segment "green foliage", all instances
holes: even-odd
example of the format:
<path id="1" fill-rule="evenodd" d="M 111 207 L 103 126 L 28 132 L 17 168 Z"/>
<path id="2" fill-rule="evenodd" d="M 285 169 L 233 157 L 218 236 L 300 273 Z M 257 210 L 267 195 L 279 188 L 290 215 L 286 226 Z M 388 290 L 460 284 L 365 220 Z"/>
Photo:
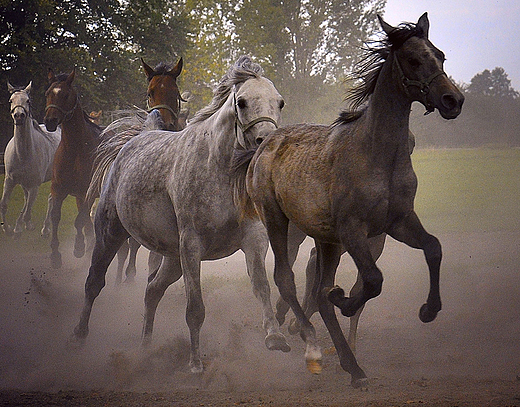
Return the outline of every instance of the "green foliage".
<path id="1" fill-rule="evenodd" d="M 518 98 L 520 94 L 511 86 L 511 82 L 507 74 L 504 69 L 500 67 L 496 67 L 491 72 L 487 69 L 482 72 L 477 74 L 472 78 L 467 90 L 470 93 L 480 95 L 513 99 Z"/>

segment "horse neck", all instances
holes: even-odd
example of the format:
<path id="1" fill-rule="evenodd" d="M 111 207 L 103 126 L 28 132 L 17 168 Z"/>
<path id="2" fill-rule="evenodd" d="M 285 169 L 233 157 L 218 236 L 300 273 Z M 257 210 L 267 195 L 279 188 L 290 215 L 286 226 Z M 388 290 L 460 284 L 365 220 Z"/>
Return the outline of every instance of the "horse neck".
<path id="1" fill-rule="evenodd" d="M 393 154 L 388 154 L 396 151 L 402 148 L 408 149 L 409 121 L 411 106 L 411 102 L 404 92 L 402 88 L 398 85 L 399 77 L 394 71 L 393 53 L 391 53 L 381 70 L 373 95 L 372 95 L 367 110 L 365 123 L 368 128 L 367 134 L 370 139 L 371 150 L 375 159 L 393 159 Z"/>
<path id="2" fill-rule="evenodd" d="M 31 131 L 32 123 L 32 117 L 28 116 L 22 126 L 16 125 L 14 127 L 13 139 L 14 145 L 14 151 L 17 156 L 22 159 L 26 158 L 30 158 L 34 153 L 34 142 Z"/>
<path id="3" fill-rule="evenodd" d="M 210 137 L 207 141 L 210 145 L 210 150 L 214 155 L 218 155 L 218 159 L 223 162 L 231 161 L 234 149 L 236 145 L 235 118 L 234 113 L 233 98 L 231 94 L 222 107 L 212 116 L 205 121 L 207 128 L 212 129 L 206 133 L 201 137 Z"/>
<path id="4" fill-rule="evenodd" d="M 92 139 L 91 133 L 88 131 L 85 117 L 81 105 L 78 103 L 70 119 L 61 123 L 62 132 L 61 135 L 62 144 L 66 147 L 77 149 L 83 146 L 89 146 Z"/>

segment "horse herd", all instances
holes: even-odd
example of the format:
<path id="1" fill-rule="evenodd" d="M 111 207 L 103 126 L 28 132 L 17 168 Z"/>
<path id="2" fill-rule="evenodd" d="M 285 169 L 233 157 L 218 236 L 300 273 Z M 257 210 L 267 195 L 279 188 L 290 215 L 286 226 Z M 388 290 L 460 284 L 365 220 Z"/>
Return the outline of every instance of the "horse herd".
<path id="1" fill-rule="evenodd" d="M 266 348 L 287 352 L 291 349 L 280 328 L 289 309 L 296 315 L 288 331 L 300 334 L 306 345 L 305 359 L 311 373 L 321 372 L 321 352 L 310 317 L 318 310 L 331 336 L 343 369 L 350 373 L 353 387 L 365 387 L 368 379 L 354 357 L 357 322 L 365 303 L 381 293 L 383 277 L 375 262 L 383 249 L 386 235 L 424 252 L 430 275 L 430 292 L 418 315 L 423 322 L 433 321 L 440 310 L 439 271 L 442 255 L 439 240 L 425 231 L 413 209 L 417 182 L 411 163 L 409 140 L 409 113 L 414 100 L 424 104 L 427 114 L 437 109 L 443 118 L 454 119 L 460 114 L 464 97 L 443 71 L 444 54 L 428 40 L 429 23 L 426 12 L 416 24 L 408 23 L 393 27 L 379 18 L 385 37 L 368 51 L 356 74 L 359 80 L 348 97 L 351 106 L 331 126 L 304 124 L 279 127 L 284 100 L 272 82 L 263 76 L 263 69 L 248 57 L 240 57 L 220 80 L 210 104 L 196 113 L 186 126 L 179 116 L 182 97 L 175 81 L 182 71 L 182 58 L 174 67 L 162 64 L 153 69 L 141 60 L 148 80 L 148 116 L 130 122 L 123 120 L 102 129 L 85 115 L 73 85 L 76 71 L 56 76 L 49 70 L 49 87 L 46 92 L 45 127 L 30 117 L 30 85 L 20 91 L 11 87 L 11 110 L 15 131 L 5 153 L 6 176 L 0 210 L 3 231 L 10 234 L 32 229 L 31 210 L 39 185 L 51 179 L 48 213 L 41 234 L 51 237 L 51 265 L 57 269 L 62 265 L 57 231 L 63 202 L 67 195 L 75 196 L 78 210 L 74 254 L 79 258 L 86 252 L 85 241 L 95 236 L 91 264 L 85 286 L 85 302 L 72 338 L 81 343 L 86 340 L 93 303 L 105 284 L 107 268 L 118 252 L 127 253 L 129 238 L 134 252 L 141 244 L 150 250 L 150 274 L 145 295 L 143 345 L 151 340 L 156 309 L 167 288 L 182 277 L 186 288 L 187 301 L 186 318 L 191 338 L 190 369 L 195 373 L 203 371 L 198 337 L 205 317 L 200 275 L 201 261 L 224 258 L 242 249 L 254 294 L 262 304 Z M 313 237 L 315 244 L 306 271 L 306 288 L 302 306 L 297 297 L 292 266 L 305 236 Z M 348 252 L 358 268 L 358 278 L 348 297 L 334 281 L 341 254 Z M 6 222 L 7 201 L 15 184 L 23 186 L 26 202 L 13 230 Z M 274 279 L 280 295 L 274 312 L 264 260 L 270 243 L 275 256 Z M 334 307 L 352 319 L 348 342 L 341 329 Z M 99 197 L 93 231 L 89 211 L 96 197 Z"/>

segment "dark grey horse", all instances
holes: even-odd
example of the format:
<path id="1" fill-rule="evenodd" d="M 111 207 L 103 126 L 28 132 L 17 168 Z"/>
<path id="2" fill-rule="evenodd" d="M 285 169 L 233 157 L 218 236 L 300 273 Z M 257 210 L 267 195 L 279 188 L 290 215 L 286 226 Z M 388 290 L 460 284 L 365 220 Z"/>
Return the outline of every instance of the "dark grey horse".
<path id="1" fill-rule="evenodd" d="M 284 127 L 273 132 L 260 146 L 254 155 L 243 154 L 241 166 L 237 162 L 236 183 L 243 212 L 253 217 L 259 216 L 265 225 L 275 257 L 274 278 L 282 297 L 290 306 L 301 326 L 301 335 L 306 343 L 306 358 L 310 370 L 320 371 L 321 352 L 316 342 L 315 330 L 297 299 L 293 273 L 288 256 L 288 226 L 290 221 L 316 241 L 317 263 L 313 295 L 338 353 L 341 366 L 352 375 L 353 387 L 365 386 L 367 380 L 344 336 L 334 310 L 335 304 L 345 316 L 353 316 L 369 300 L 381 293 L 383 277 L 370 250 L 369 239 L 385 233 L 410 246 L 424 251 L 430 274 L 430 290 L 426 303 L 421 307 L 419 317 L 424 322 L 431 322 L 440 310 L 439 271 L 441 260 L 441 247 L 438 239 L 426 232 L 413 209 L 417 179 L 412 167 L 409 151 L 409 118 L 412 102 L 420 101 L 430 113 L 436 108 L 445 119 L 454 119 L 460 114 L 464 97 L 443 71 L 444 54 L 428 40 L 429 21 L 425 13 L 416 24 L 407 24 L 394 28 L 380 19 L 386 37 L 377 48 L 370 50 L 366 65 L 362 67 L 362 84 L 355 88 L 350 100 L 355 108 L 368 101 L 365 109 L 342 113 L 333 127 L 304 124 Z M 335 275 L 341 254 L 345 250 L 354 258 L 363 286 L 350 297 L 346 297 L 344 291 L 335 285 Z"/>

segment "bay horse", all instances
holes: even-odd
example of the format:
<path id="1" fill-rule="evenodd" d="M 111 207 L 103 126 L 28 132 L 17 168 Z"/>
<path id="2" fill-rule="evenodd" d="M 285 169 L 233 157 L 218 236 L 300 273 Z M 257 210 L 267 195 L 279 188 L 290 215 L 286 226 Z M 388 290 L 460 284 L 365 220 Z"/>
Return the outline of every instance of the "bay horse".
<path id="1" fill-rule="evenodd" d="M 75 220 L 76 235 L 74 249 L 74 255 L 79 258 L 85 254 L 85 238 L 83 232 L 83 228 L 88 239 L 94 235 L 89 213 L 92 202 L 85 201 L 85 196 L 90 183 L 93 159 L 95 150 L 98 145 L 101 128 L 92 122 L 86 112 L 82 110 L 78 94 L 72 85 L 75 77 L 75 67 L 70 74 L 55 75 L 51 68 L 48 72 L 49 87 L 46 92 L 46 104 L 44 122 L 47 130 L 54 131 L 61 125 L 61 140 L 54 158 L 51 186 L 51 207 L 50 211 L 52 226 L 51 249 L 51 264 L 53 268 L 60 268 L 62 264 L 61 255 L 59 251 L 58 228 L 61 216 L 62 203 L 69 194 L 75 197 L 78 210 L 78 214 Z"/>
<path id="2" fill-rule="evenodd" d="M 174 64 L 160 63 L 153 68 L 141 58 L 141 64 L 146 75 L 148 84 L 147 91 L 147 104 L 149 113 L 156 109 L 160 114 L 160 121 L 156 118 L 149 120 L 136 113 L 131 117 L 122 118 L 110 124 L 100 135 L 101 140 L 99 150 L 104 149 L 105 141 L 117 134 L 124 132 L 128 137 L 128 132 L 137 134 L 145 129 L 152 130 L 155 125 L 165 130 L 178 131 L 185 127 L 185 119 L 180 111 L 182 101 L 184 101 L 176 82 L 183 69 L 183 59 L 181 58 Z M 116 286 L 122 282 L 123 268 L 128 256 L 128 263 L 125 271 L 126 281 L 130 282 L 134 281 L 136 273 L 136 259 L 140 244 L 131 237 L 123 243 L 117 254 L 118 262 L 116 276 Z M 89 189 L 88 194 L 91 200 L 100 196 L 102 181 L 109 168 L 99 166 L 97 157 L 94 162 L 94 172 L 102 172 L 93 176 L 94 183 Z M 159 265 L 161 257 L 150 253 L 149 264 L 152 274 Z M 103 158 L 103 152 L 98 156 Z"/>
<path id="3" fill-rule="evenodd" d="M 255 295 L 263 304 L 263 326 L 267 333 L 265 344 L 270 349 L 289 351 L 290 347 L 280 330 L 271 305 L 269 285 L 265 269 L 265 258 L 268 247 L 266 232 L 261 221 L 242 219 L 234 203 L 230 169 L 234 148 L 250 148 L 277 127 L 284 101 L 272 82 L 263 76 L 263 69 L 244 55 L 232 65 L 217 86 L 211 103 L 196 114 L 187 127 L 180 132 L 148 131 L 132 138 L 123 145 L 113 140 L 120 150 L 113 162 L 104 184 L 95 218 L 96 241 L 85 287 L 85 301 L 78 325 L 74 328 L 74 338 L 81 343 L 88 334 L 88 324 L 94 301 L 104 286 L 107 268 L 123 241 L 131 236 L 150 250 L 164 256 L 161 266 L 146 287 L 143 344 L 150 343 L 156 309 L 167 287 L 183 277 L 186 289 L 187 301 L 186 318 L 191 337 L 190 368 L 195 373 L 203 370 L 199 346 L 199 336 L 205 315 L 200 278 L 201 261 L 224 258 L 239 250 L 244 251 L 248 271 Z"/>
<path id="4" fill-rule="evenodd" d="M 56 128 L 54 132 L 48 132 L 32 117 L 30 96 L 32 81 L 24 89 L 17 89 L 8 82 L 8 89 L 10 93 L 10 111 L 14 125 L 13 136 L 6 148 L 4 157 L 5 165 L 5 175 L 3 192 L 0 202 L 0 212 L 2 229 L 7 235 L 20 234 L 25 226 L 25 230 L 33 230 L 34 226 L 31 220 L 31 212 L 41 184 L 51 180 L 53 159 L 61 137 L 61 130 Z M 23 208 L 16 221 L 14 229 L 8 224 L 6 217 L 8 202 L 14 187 L 19 184 L 22 188 L 25 201 Z M 46 238 L 50 233 L 50 215 L 48 208 L 41 233 Z"/>
<path id="5" fill-rule="evenodd" d="M 336 348 L 342 368 L 351 374 L 353 387 L 367 386 L 367 376 L 359 365 L 344 336 L 334 310 L 336 305 L 345 316 L 352 316 L 370 299 L 381 293 L 383 278 L 370 251 L 368 240 L 384 233 L 410 246 L 424 251 L 430 275 L 430 290 L 425 304 L 420 308 L 419 317 L 422 322 L 432 322 L 441 308 L 439 273 L 441 258 L 441 246 L 437 238 L 426 232 L 414 210 L 414 201 L 417 184 L 408 149 L 409 119 L 412 101 L 423 103 L 428 113 L 437 109 L 444 119 L 454 119 L 460 114 L 464 97 L 443 71 L 444 54 L 428 40 L 429 22 L 426 12 L 415 24 L 403 24 L 394 28 L 378 16 L 385 36 L 378 46 L 370 49 L 358 72 L 362 82 L 355 87 L 349 98 L 353 111 L 344 111 L 332 126 L 302 124 L 278 128 L 256 150 L 236 159 L 235 186 L 243 213 L 253 218 L 259 216 L 266 227 L 275 258 L 274 278 L 282 298 L 289 304 L 301 327 L 300 335 L 306 344 L 306 360 L 310 370 L 320 371 L 321 351 L 316 342 L 315 330 L 297 299 L 293 273 L 288 257 L 288 223 L 292 222 L 315 241 L 317 256 L 313 293 L 321 316 Z M 362 283 L 361 290 L 346 298 L 344 290 L 335 285 L 335 274 L 343 249 L 348 252 L 356 264 Z"/>

